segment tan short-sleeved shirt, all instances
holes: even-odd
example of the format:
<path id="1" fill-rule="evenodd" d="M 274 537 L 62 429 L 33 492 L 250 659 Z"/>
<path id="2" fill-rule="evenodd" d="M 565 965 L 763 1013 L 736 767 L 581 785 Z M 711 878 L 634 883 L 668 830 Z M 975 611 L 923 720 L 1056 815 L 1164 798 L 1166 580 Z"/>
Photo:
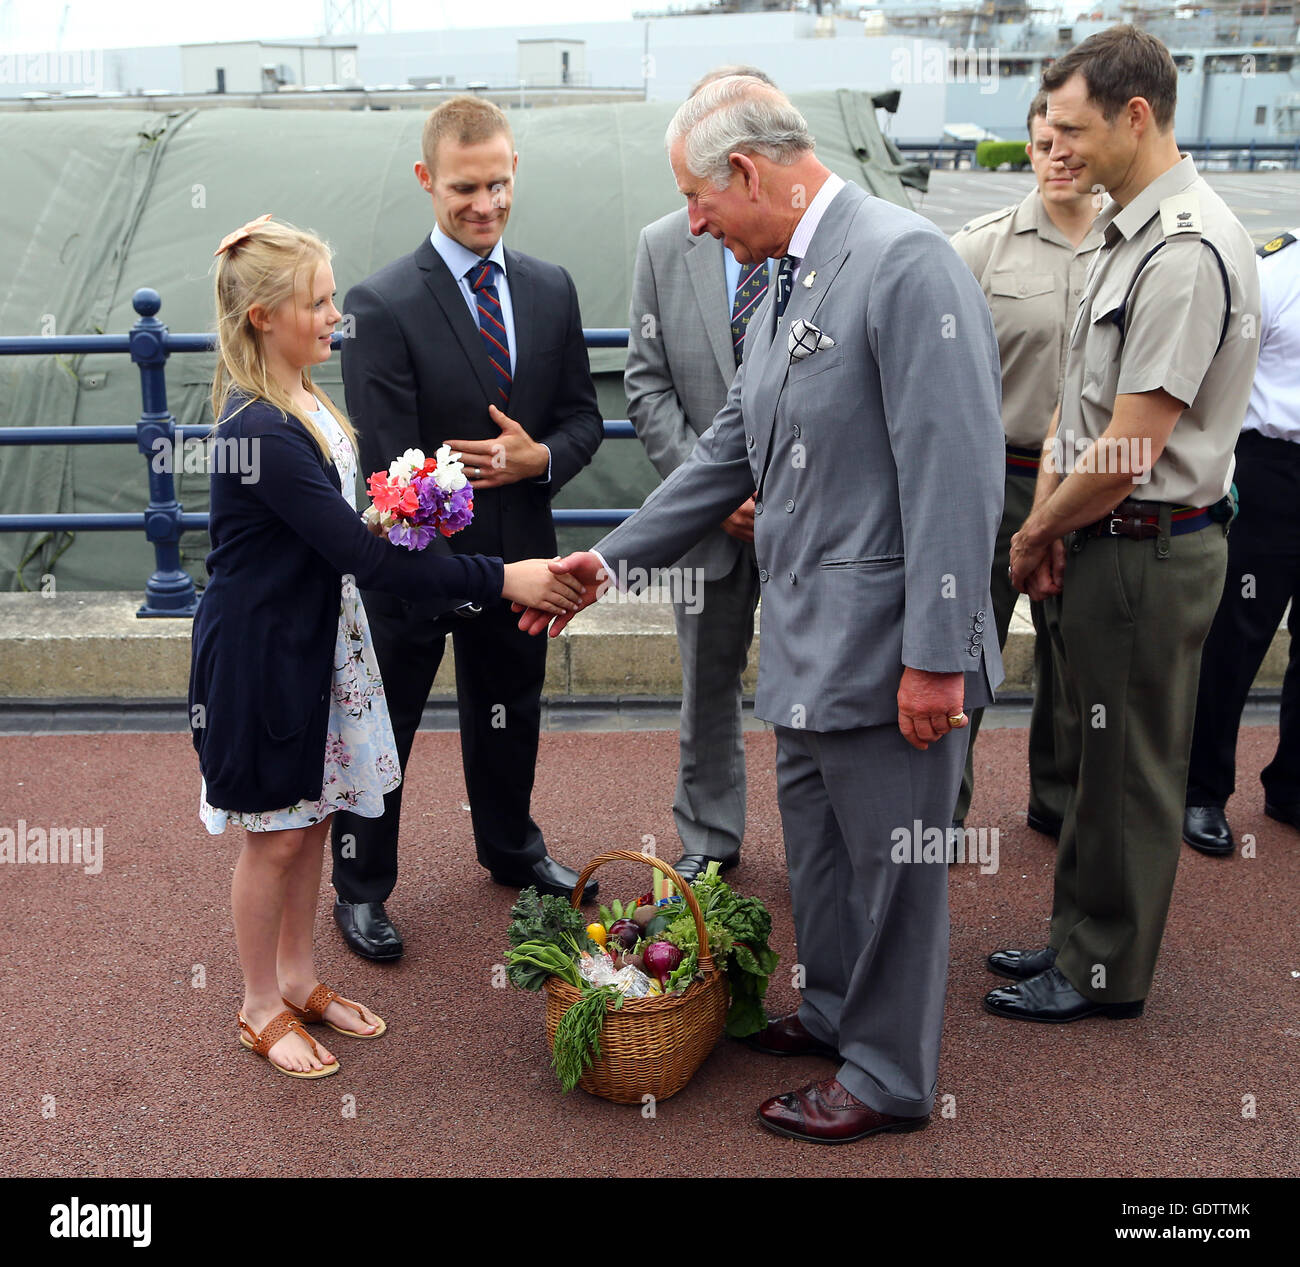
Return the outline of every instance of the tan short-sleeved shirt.
<path id="1" fill-rule="evenodd" d="M 1231 484 L 1234 448 L 1248 404 L 1259 348 L 1260 292 L 1253 247 L 1246 230 L 1185 156 L 1123 208 L 1110 201 L 1096 220 L 1105 242 L 1096 255 L 1070 337 L 1057 436 L 1066 470 L 1110 424 L 1116 395 L 1163 389 L 1186 405 L 1147 481 L 1131 494 L 1140 499 L 1201 507 L 1219 501 Z M 1124 461 L 1119 451 L 1099 454 L 1098 461 Z M 1115 319 L 1122 310 L 1125 332 L 1123 342 Z"/>
<path id="2" fill-rule="evenodd" d="M 992 313 L 1002 366 L 1002 417 L 1008 445 L 1037 449 L 1043 441 L 1061 391 L 1071 321 L 1085 288 L 1087 268 L 1102 243 L 1101 232 L 1094 227 L 1076 248 L 1050 218 L 1036 187 L 1021 203 L 978 218 L 960 229 L 950 242 L 979 279 Z"/>

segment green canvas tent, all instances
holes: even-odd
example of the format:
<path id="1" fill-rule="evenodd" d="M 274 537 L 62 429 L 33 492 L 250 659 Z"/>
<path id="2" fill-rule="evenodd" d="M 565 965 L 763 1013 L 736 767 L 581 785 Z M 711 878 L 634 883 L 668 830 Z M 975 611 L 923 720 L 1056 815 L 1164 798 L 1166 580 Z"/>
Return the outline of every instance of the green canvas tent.
<path id="1" fill-rule="evenodd" d="M 148 285 L 162 295 L 161 318 L 174 333 L 212 329 L 211 253 L 226 232 L 265 211 L 322 235 L 332 246 L 339 294 L 384 263 L 413 249 L 432 223 L 430 202 L 413 177 L 424 111 L 320 112 L 215 108 L 165 115 L 123 110 L 0 114 L 0 139 L 6 195 L 0 206 L 0 335 L 126 333 L 134 321 L 131 294 Z M 565 265 L 576 280 L 586 327 L 626 327 L 633 256 L 639 229 L 682 203 L 666 161 L 662 138 L 674 108 L 669 104 L 636 103 L 511 111 L 520 161 L 507 241 L 513 247 Z M 0 513 L 141 512 L 148 502 L 146 460 L 130 445 L 0 447 Z M 139 372 L 125 354 L 0 358 L 0 426 L 134 424 L 141 409 Z M 52 574 L 59 589 L 140 589 L 153 567 L 153 550 L 141 532 L 0 533 L 0 591 L 35 587 L 41 575 Z M 827 166 L 879 195 L 907 206 L 904 183 L 924 185 L 924 172 L 908 165 L 877 128 L 871 94 L 842 91 L 797 95 Z M 610 440 L 556 501 L 558 507 L 636 507 L 658 480 L 636 440 Z M 208 424 L 212 353 L 173 353 L 166 372 L 169 408 L 182 425 Z M 626 418 L 622 349 L 592 349 L 591 361 L 605 418 Z M 180 469 L 176 492 L 186 511 L 207 510 L 207 474 Z M 193 531 L 182 542 L 185 569 L 202 585 L 206 534 Z M 343 396 L 337 355 L 316 376 L 342 406 Z M 561 549 L 585 546 L 600 530 L 562 530 Z"/>

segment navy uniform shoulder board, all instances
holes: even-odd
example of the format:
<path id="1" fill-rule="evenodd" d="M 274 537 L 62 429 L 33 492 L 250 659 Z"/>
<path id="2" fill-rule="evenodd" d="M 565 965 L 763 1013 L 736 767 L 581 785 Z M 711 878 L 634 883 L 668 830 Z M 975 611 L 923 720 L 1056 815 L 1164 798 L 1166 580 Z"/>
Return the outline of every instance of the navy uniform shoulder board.
<path id="1" fill-rule="evenodd" d="M 1295 233 L 1285 232 L 1276 237 L 1257 248 L 1257 255 L 1262 258 L 1270 256 L 1290 245 L 1297 240 Z"/>

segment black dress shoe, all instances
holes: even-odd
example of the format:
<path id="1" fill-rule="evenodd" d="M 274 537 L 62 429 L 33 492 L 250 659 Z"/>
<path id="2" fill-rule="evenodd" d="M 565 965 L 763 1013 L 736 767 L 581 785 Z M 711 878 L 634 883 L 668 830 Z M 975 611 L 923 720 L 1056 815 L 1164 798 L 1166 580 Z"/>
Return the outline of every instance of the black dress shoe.
<path id="1" fill-rule="evenodd" d="M 707 868 L 712 861 L 720 862 L 720 871 L 724 873 L 738 866 L 738 856 L 734 855 L 726 859 L 714 859 L 705 855 L 685 854 L 672 865 L 685 884 L 692 884 Z"/>
<path id="2" fill-rule="evenodd" d="M 1031 808 L 1026 811 L 1027 824 L 1032 830 L 1059 840 L 1064 820 L 1053 815 L 1037 812 Z"/>
<path id="3" fill-rule="evenodd" d="M 1281 822 L 1294 828 L 1300 829 L 1300 806 L 1294 805 L 1284 805 L 1269 801 L 1266 797 L 1264 809 L 1265 815 L 1273 820 Z"/>
<path id="4" fill-rule="evenodd" d="M 1144 1009 L 1144 1000 L 1110 1004 L 1096 1002 L 1081 994 L 1065 977 L 1057 967 L 1053 966 L 1044 972 L 1015 984 L 995 989 L 984 997 L 984 1006 L 989 1012 L 1011 1019 L 1051 1023 L 1069 1023 L 1095 1014 L 1116 1019 L 1140 1017 Z"/>
<path id="5" fill-rule="evenodd" d="M 1183 840 L 1189 846 L 1207 855 L 1218 856 L 1231 855 L 1234 851 L 1234 841 L 1222 806 L 1187 806 L 1184 811 L 1183 828 Z"/>
<path id="6" fill-rule="evenodd" d="M 335 897 L 334 918 L 348 947 L 363 957 L 377 961 L 391 961 L 400 958 L 403 952 L 402 939 L 387 915 L 383 902 L 349 903 Z"/>
<path id="7" fill-rule="evenodd" d="M 989 970 L 999 975 L 1013 979 L 1022 980 L 1035 976 L 1053 966 L 1056 959 L 1056 950 L 1050 947 L 1041 950 L 1031 951 L 1012 949 L 997 950 L 987 957 L 986 963 Z"/>
<path id="8" fill-rule="evenodd" d="M 516 888 L 535 887 L 540 894 L 549 894 L 567 898 L 571 896 L 579 877 L 579 873 L 558 863 L 546 854 L 541 859 L 518 872 L 491 871 L 492 878 L 497 883 Z M 583 889 L 582 902 L 593 901 L 598 891 L 598 883 L 590 878 Z"/>

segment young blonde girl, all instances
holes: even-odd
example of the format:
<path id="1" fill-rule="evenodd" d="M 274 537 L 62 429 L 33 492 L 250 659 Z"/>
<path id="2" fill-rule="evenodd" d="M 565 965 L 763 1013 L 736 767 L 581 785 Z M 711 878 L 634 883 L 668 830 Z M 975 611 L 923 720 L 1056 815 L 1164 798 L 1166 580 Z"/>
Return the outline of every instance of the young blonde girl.
<path id="1" fill-rule="evenodd" d="M 581 588 L 568 577 L 552 575 L 544 559 L 505 564 L 491 557 L 408 552 L 369 532 L 354 507 L 356 440 L 347 419 L 311 380 L 311 368 L 328 359 L 337 312 L 329 249 L 319 238 L 264 216 L 227 236 L 216 252 L 218 359 L 211 399 L 220 449 L 252 460 L 213 465 L 208 583 L 194 623 L 189 703 L 192 729 L 203 778 L 199 815 L 212 835 L 236 824 L 246 831 L 232 886 L 234 923 L 245 988 L 238 1021 L 240 1042 L 290 1077 L 318 1078 L 339 1070 L 333 1054 L 308 1034 L 303 1023 L 322 1022 L 348 1037 L 377 1038 L 388 1028 L 380 1016 L 320 983 L 313 964 L 313 930 L 329 816 L 340 807 L 374 818 L 401 777 L 382 687 L 358 587 L 385 590 L 452 607 L 504 598 L 556 614 L 572 610 Z"/>

